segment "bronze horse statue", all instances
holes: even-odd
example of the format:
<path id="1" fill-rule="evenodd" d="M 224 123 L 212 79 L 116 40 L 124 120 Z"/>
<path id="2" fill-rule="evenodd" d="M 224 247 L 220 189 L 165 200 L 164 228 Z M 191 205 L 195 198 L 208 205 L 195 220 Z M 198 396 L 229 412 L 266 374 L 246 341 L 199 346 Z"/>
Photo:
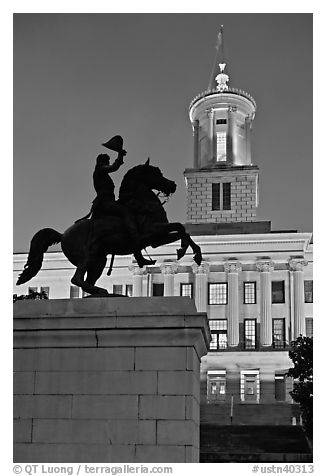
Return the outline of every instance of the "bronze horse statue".
<path id="1" fill-rule="evenodd" d="M 87 293 L 96 296 L 108 296 L 108 291 L 95 285 L 96 281 L 100 278 L 106 265 L 107 255 L 112 254 L 111 267 L 113 263 L 114 255 L 128 255 L 136 252 L 126 230 L 122 220 L 119 216 L 110 216 L 96 219 L 82 219 L 77 221 L 62 234 L 50 228 L 46 228 L 39 231 L 32 238 L 27 262 L 17 281 L 17 285 L 25 283 L 35 276 L 41 268 L 44 254 L 51 245 L 61 243 L 62 251 L 70 262 L 77 268 L 71 282 Z M 149 165 L 149 158 L 146 163 L 134 167 L 126 173 L 121 183 L 118 202 L 129 208 L 135 215 L 140 234 L 141 248 L 149 246 L 154 248 L 180 240 L 182 245 L 177 251 L 177 259 L 183 258 L 189 246 L 193 250 L 195 262 L 200 265 L 202 258 L 200 247 L 192 240 L 182 224 L 177 222 L 169 223 L 163 205 L 158 196 L 153 190 L 160 192 L 167 196 L 175 192 L 176 188 L 176 183 L 165 178 L 159 168 Z"/>

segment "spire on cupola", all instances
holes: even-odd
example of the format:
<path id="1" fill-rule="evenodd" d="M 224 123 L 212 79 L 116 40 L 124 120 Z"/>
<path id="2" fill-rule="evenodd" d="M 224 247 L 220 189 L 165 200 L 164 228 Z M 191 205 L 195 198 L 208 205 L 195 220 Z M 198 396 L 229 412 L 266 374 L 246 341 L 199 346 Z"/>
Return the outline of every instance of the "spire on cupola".
<path id="1" fill-rule="evenodd" d="M 215 48 L 216 48 L 216 52 L 213 65 L 209 83 L 208 85 L 208 89 L 215 89 L 215 88 L 219 91 L 225 91 L 229 89 L 227 83 L 229 80 L 229 76 L 224 72 L 226 65 L 224 50 L 223 25 L 221 25 L 217 37 L 217 42 Z"/>

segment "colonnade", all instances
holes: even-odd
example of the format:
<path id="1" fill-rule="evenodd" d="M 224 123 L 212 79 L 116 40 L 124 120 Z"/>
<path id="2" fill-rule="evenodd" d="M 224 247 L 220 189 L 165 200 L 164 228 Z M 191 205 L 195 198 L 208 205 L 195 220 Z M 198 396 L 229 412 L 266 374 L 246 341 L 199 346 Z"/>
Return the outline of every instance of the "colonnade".
<path id="1" fill-rule="evenodd" d="M 273 338 L 272 331 L 272 276 L 275 266 L 273 261 L 269 258 L 263 258 L 256 261 L 256 269 L 259 273 L 259 290 L 260 334 L 260 346 L 267 347 L 272 345 Z M 229 259 L 224 262 L 224 270 L 226 274 L 228 286 L 228 297 L 226 307 L 226 313 L 228 328 L 228 347 L 237 347 L 239 343 L 240 302 L 239 289 L 239 277 L 242 270 L 242 264 L 236 259 Z M 288 263 L 288 268 L 291 274 L 291 288 L 293 295 L 293 330 L 291 338 L 295 338 L 300 334 L 305 334 L 304 293 L 304 276 L 303 267 L 308 263 L 302 258 L 291 258 Z M 206 312 L 208 304 L 208 289 L 210 266 L 209 262 L 202 262 L 201 265 L 193 264 L 192 269 L 194 276 L 194 298 L 198 312 Z M 178 271 L 178 264 L 172 260 L 160 264 L 160 270 L 163 276 L 164 290 L 164 296 L 173 296 L 175 287 L 175 276 Z M 147 273 L 146 268 L 140 269 L 137 265 L 133 265 L 129 268 L 133 274 L 133 296 L 148 296 L 151 292 L 146 291 Z"/>

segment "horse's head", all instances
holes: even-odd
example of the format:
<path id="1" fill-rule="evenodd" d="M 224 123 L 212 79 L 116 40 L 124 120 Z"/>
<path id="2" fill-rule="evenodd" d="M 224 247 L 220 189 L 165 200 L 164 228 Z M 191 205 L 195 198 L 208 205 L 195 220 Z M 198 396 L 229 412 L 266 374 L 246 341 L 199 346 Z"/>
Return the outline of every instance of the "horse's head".
<path id="1" fill-rule="evenodd" d="M 164 177 L 160 169 L 157 167 L 150 165 L 150 158 L 144 164 L 140 166 L 140 175 L 142 182 L 151 188 L 161 192 L 166 195 L 170 195 L 176 191 L 176 184 L 175 182 Z"/>
<path id="2" fill-rule="evenodd" d="M 176 183 L 164 177 L 160 169 L 149 164 L 149 158 L 145 163 L 137 166 L 129 170 L 125 176 L 125 179 L 133 181 L 146 186 L 150 189 L 153 189 L 163 193 L 166 195 L 170 195 L 176 191 Z"/>

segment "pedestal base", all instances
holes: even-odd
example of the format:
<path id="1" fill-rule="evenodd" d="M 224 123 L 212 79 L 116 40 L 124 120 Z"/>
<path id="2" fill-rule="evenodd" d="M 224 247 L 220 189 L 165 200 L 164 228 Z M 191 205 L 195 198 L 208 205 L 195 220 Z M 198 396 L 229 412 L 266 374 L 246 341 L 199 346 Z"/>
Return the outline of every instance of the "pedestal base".
<path id="1" fill-rule="evenodd" d="M 207 353 L 210 337 L 206 313 L 197 313 L 193 301 L 188 298 L 97 298 L 86 300 L 21 301 L 14 303 L 14 462 L 158 462 L 199 462 L 199 376 L 200 358 Z"/>

